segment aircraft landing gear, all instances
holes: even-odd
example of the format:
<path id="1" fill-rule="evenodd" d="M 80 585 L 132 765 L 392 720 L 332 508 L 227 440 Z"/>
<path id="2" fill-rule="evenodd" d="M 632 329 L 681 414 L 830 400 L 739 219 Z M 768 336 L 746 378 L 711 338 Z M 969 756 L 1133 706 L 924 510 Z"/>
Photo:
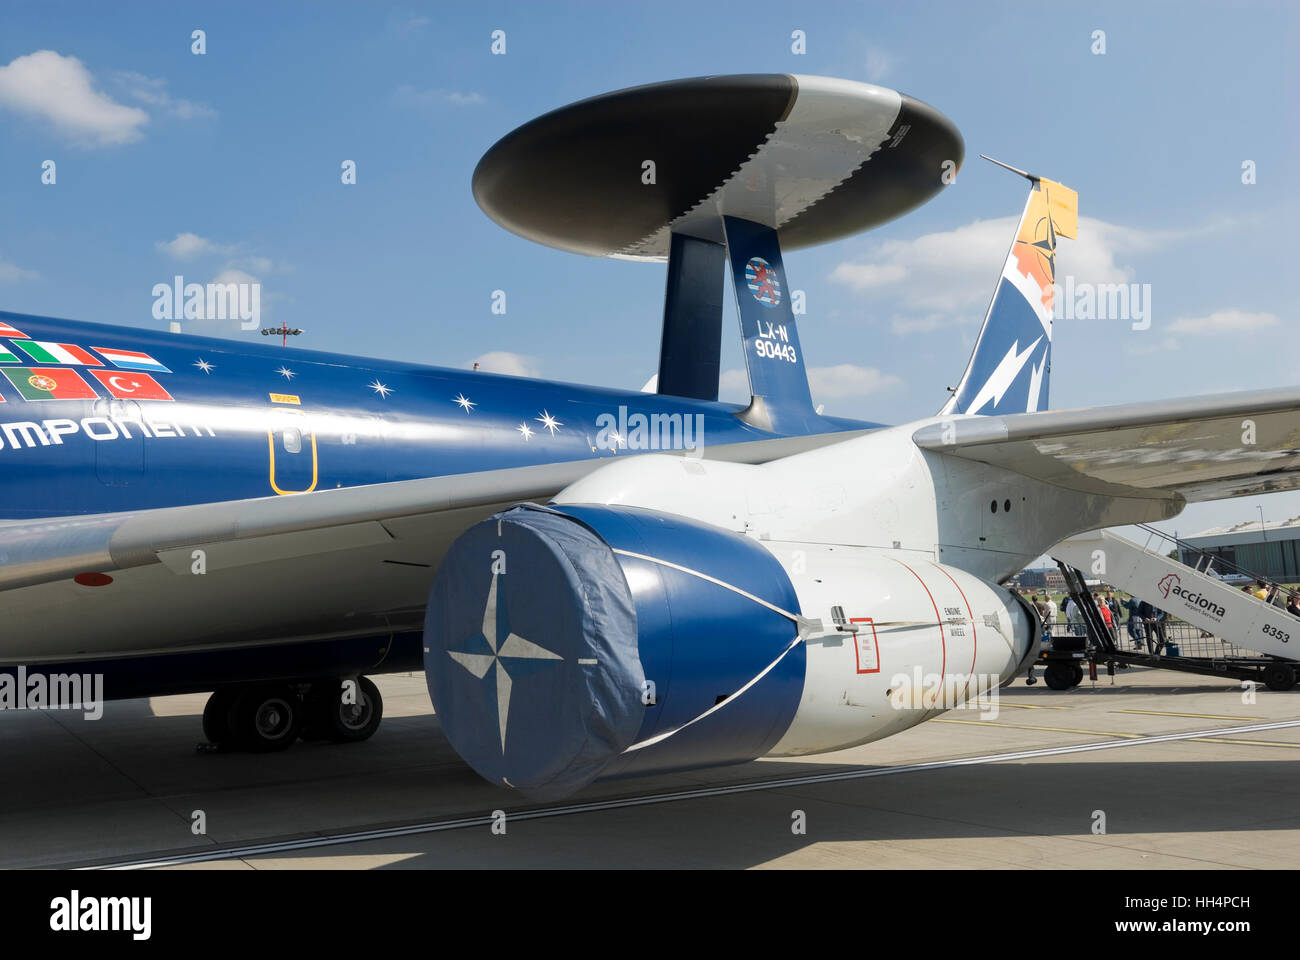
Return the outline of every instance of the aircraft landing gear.
<path id="1" fill-rule="evenodd" d="M 339 743 L 364 741 L 374 734 L 382 720 L 383 706 L 382 696 L 373 682 L 363 676 L 351 680 L 330 680 L 313 684 L 305 699 L 308 719 L 303 734 L 303 739 L 325 739 Z"/>
<path id="2" fill-rule="evenodd" d="M 203 729 L 207 744 L 200 745 L 200 750 L 238 750 L 256 753 L 269 753 L 287 749 L 299 738 L 329 740 L 335 742 L 358 742 L 368 739 L 379 728 L 383 712 L 382 697 L 373 682 L 363 676 L 346 680 L 333 679 L 314 682 L 307 687 L 305 694 L 296 686 L 285 684 L 255 684 L 217 690 L 209 698 L 203 714 Z"/>

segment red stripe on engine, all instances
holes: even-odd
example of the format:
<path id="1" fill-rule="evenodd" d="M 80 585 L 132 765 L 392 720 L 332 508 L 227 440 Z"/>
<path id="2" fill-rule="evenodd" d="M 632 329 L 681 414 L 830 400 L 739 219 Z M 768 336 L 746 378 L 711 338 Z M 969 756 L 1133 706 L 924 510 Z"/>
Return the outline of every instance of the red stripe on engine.
<path id="1" fill-rule="evenodd" d="M 922 578 L 911 567 L 895 558 L 890 558 L 901 564 L 918 579 L 930 600 L 935 613 L 941 637 L 942 655 L 941 677 L 946 676 L 946 638 L 943 628 L 943 622 L 932 594 Z"/>

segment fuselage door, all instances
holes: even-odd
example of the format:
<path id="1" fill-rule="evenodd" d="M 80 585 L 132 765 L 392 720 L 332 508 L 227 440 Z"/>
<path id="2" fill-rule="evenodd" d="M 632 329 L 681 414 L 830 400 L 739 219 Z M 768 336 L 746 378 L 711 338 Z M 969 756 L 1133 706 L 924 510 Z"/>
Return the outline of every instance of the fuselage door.
<path id="1" fill-rule="evenodd" d="M 310 416 L 300 409 L 278 402 L 270 411 L 267 434 L 270 487 L 278 495 L 309 492 L 316 488 L 319 475 L 318 447 Z"/>

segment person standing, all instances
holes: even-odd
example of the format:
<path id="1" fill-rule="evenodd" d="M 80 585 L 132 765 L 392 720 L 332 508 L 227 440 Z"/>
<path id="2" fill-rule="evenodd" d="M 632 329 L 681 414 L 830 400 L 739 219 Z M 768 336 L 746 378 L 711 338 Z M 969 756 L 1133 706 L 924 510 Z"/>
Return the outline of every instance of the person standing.
<path id="1" fill-rule="evenodd" d="M 1128 615 L 1128 626 L 1130 638 L 1136 648 L 1142 649 L 1145 635 L 1144 625 L 1141 614 L 1142 602 L 1135 597 L 1130 596 L 1125 602 Z"/>
<path id="2" fill-rule="evenodd" d="M 1110 608 L 1112 616 L 1111 621 L 1112 642 L 1118 645 L 1119 641 L 1119 630 L 1122 617 L 1120 606 L 1113 593 L 1108 592 L 1106 602 Z"/>
<path id="3" fill-rule="evenodd" d="M 1105 598 L 1096 598 L 1096 606 L 1101 616 L 1104 625 L 1108 633 L 1114 638 L 1114 619 L 1110 607 Z"/>
<path id="4" fill-rule="evenodd" d="M 1160 657 L 1167 643 L 1165 624 L 1168 614 L 1161 609 L 1151 606 L 1152 618 L 1148 630 L 1148 647 L 1151 648 L 1154 640 L 1154 648 L 1150 651 Z"/>
<path id="5" fill-rule="evenodd" d="M 1084 636 L 1082 612 L 1078 603 L 1077 603 L 1072 596 L 1065 600 L 1065 616 L 1070 628 L 1070 633 L 1074 636 Z"/>

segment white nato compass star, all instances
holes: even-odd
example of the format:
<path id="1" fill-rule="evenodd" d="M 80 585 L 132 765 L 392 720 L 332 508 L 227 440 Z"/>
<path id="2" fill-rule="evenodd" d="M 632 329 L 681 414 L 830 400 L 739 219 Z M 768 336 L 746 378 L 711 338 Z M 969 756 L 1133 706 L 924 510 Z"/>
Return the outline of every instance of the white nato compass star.
<path id="1" fill-rule="evenodd" d="M 474 654 L 457 651 L 448 651 L 448 655 L 477 679 L 483 679 L 490 669 L 495 668 L 495 677 L 500 738 L 503 755 L 505 750 L 512 685 L 512 680 L 507 672 L 503 659 L 563 660 L 564 658 L 510 631 L 508 624 L 498 626 L 498 574 L 494 572 L 489 589 L 483 618 L 481 634 L 492 650 L 492 654 Z M 507 634 L 503 640 L 498 636 L 502 630 Z"/>
<path id="2" fill-rule="evenodd" d="M 373 382 L 368 385 L 375 393 L 381 397 L 386 398 L 391 393 L 396 391 L 385 385 L 376 378 Z"/>
<path id="3" fill-rule="evenodd" d="M 557 428 L 563 425 L 544 409 L 541 416 L 533 419 L 542 424 L 544 428 L 548 430 L 553 437 L 557 433 Z"/>
<path id="4" fill-rule="evenodd" d="M 478 405 L 476 403 L 471 401 L 462 394 L 458 394 L 451 402 L 456 404 L 467 413 L 472 412 L 472 408 Z"/>
<path id="5" fill-rule="evenodd" d="M 292 380 L 296 373 L 282 365 L 282 366 L 275 371 L 287 380 Z"/>
<path id="6" fill-rule="evenodd" d="M 194 366 L 206 374 L 210 374 L 213 369 L 215 369 L 215 365 L 212 364 L 201 358 L 192 365 Z"/>
<path id="7" fill-rule="evenodd" d="M 526 441 L 530 440 L 534 431 L 528 426 L 526 422 L 521 422 L 519 426 L 516 428 L 521 434 Z"/>

